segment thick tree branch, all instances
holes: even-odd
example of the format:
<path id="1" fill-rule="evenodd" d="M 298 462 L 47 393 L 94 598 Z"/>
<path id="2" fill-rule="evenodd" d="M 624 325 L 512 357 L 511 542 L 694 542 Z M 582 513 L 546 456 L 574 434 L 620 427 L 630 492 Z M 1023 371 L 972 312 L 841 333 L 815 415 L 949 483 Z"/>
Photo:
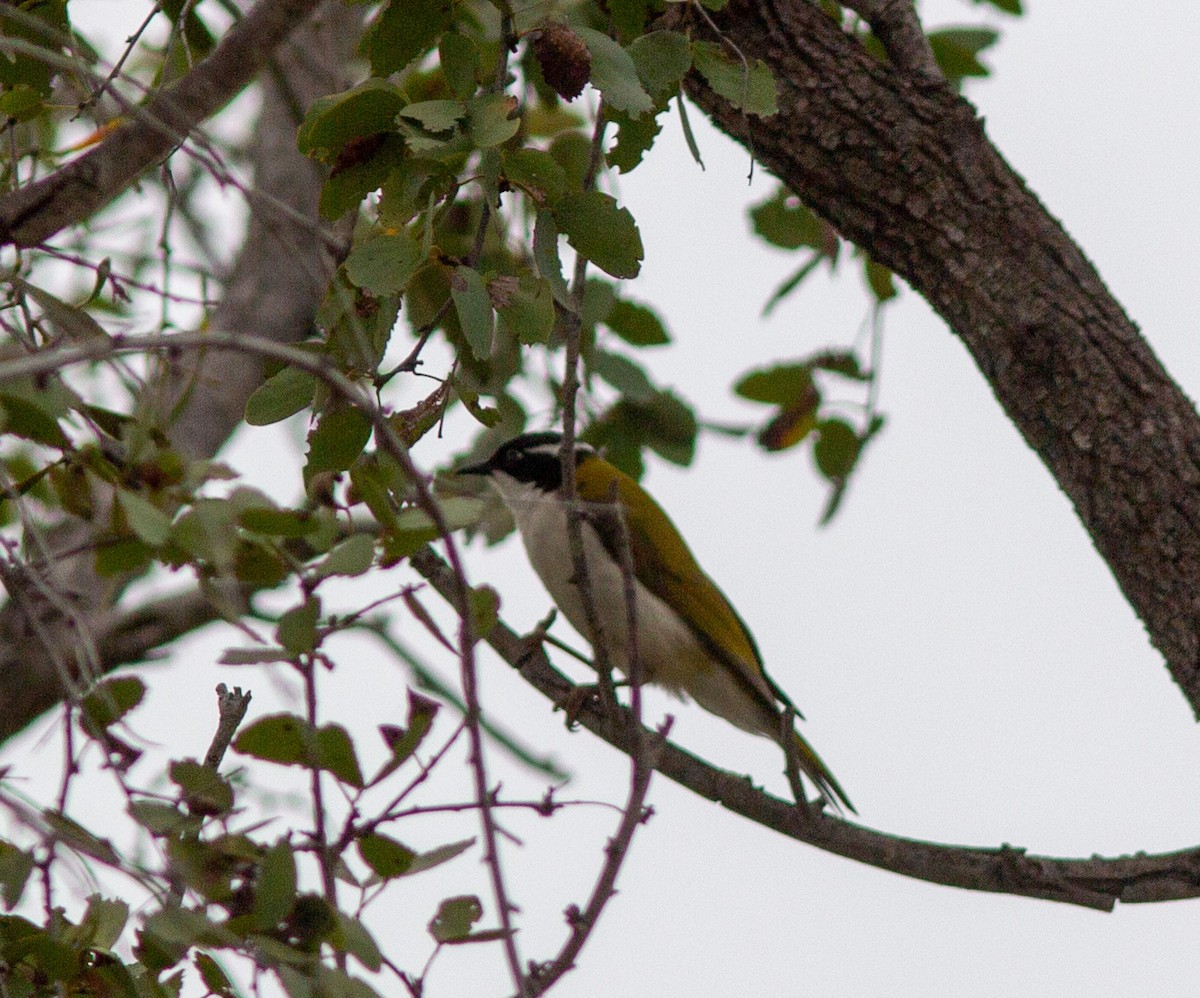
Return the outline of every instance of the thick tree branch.
<path id="1" fill-rule="evenodd" d="M 241 21 L 235 24 L 210 56 L 177 81 L 154 95 L 149 102 L 96 148 L 36 183 L 30 184 L 0 198 L 0 243 L 30 246 L 45 241 L 65 227 L 82 222 L 122 192 L 147 168 L 160 161 L 185 140 L 191 129 L 218 111 L 249 83 L 281 42 L 317 8 L 323 0 L 262 0 Z"/>
<path id="2" fill-rule="evenodd" d="M 716 96 L 695 73 L 686 82 L 688 92 L 727 134 L 745 143 L 814 210 L 921 292 L 967 346 L 1005 411 L 1062 487 L 1194 710 L 1200 717 L 1200 422 L 1192 402 L 1182 393 L 1076 245 L 992 146 L 971 105 L 937 81 L 906 76 L 876 61 L 813 5 L 800 0 L 735 0 L 711 19 L 747 57 L 766 60 L 778 81 L 780 113 L 768 119 L 749 118 Z"/>
<path id="3" fill-rule="evenodd" d="M 1033 897 L 1108 911 L 1119 901 L 1130 903 L 1200 897 L 1200 847 L 1164 854 L 1114 858 L 1069 859 L 1027 855 L 1023 849 L 1011 847 L 981 848 L 940 844 L 894 836 L 821 813 L 798 823 L 794 804 L 759 791 L 747 779 L 714 767 L 667 741 L 656 749 L 654 768 L 693 792 L 781 834 L 853 860 L 924 881 L 973 890 Z M 535 688 L 555 704 L 564 704 L 576 687 L 551 665 L 542 648 L 534 648 L 502 623 L 495 624 L 484 640 Z M 575 717 L 578 722 L 623 752 L 633 752 L 637 736 L 655 738 L 654 732 L 638 727 L 627 709 L 591 703 Z M 453 597 L 454 572 L 427 547 L 411 559 L 414 566 L 448 602 Z"/>
<path id="4" fill-rule="evenodd" d="M 883 45 L 892 63 L 901 71 L 922 75 L 930 79 L 941 79 L 942 75 L 929 41 L 921 25 L 913 0 L 843 0 L 843 5 L 864 18 Z"/>

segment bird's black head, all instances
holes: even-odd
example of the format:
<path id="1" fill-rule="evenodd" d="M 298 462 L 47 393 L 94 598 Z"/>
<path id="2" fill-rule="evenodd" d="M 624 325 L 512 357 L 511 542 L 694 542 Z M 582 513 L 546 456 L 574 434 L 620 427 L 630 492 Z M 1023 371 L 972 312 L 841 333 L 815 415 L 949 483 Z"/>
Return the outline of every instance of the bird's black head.
<path id="1" fill-rule="evenodd" d="M 541 491 L 552 492 L 559 489 L 562 480 L 560 454 L 563 436 L 555 431 L 522 434 L 505 443 L 486 461 L 460 469 L 458 473 L 488 475 L 502 473 L 517 481 L 534 485 Z M 596 453 L 589 444 L 577 443 L 575 453 L 577 463 L 584 457 Z"/>

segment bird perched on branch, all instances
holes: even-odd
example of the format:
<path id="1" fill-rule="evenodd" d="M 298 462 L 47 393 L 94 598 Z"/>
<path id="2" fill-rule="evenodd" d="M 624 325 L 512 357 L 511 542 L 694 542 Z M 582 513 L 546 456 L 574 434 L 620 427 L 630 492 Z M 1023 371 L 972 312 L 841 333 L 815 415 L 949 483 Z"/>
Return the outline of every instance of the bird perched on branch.
<path id="1" fill-rule="evenodd" d="M 587 443 L 575 443 L 574 457 L 579 516 L 592 608 L 590 615 L 577 581 L 568 530 L 569 504 L 562 494 L 561 434 L 545 432 L 523 434 L 502 445 L 488 460 L 459 470 L 459 474 L 487 475 L 514 516 L 531 563 L 557 605 L 574 627 L 595 646 L 590 619 L 596 619 L 611 664 L 628 675 L 633 647 L 644 680 L 691 699 L 710 712 L 746 731 L 775 739 L 785 750 L 788 774 L 799 803 L 805 802 L 797 771 L 802 772 L 836 809 L 855 809 L 826 765 L 791 723 L 800 713 L 766 673 L 753 637 L 731 604 L 700 566 L 667 514 L 637 482 L 614 466 Z M 631 643 L 627 594 L 631 581 L 635 598 L 635 641 Z"/>

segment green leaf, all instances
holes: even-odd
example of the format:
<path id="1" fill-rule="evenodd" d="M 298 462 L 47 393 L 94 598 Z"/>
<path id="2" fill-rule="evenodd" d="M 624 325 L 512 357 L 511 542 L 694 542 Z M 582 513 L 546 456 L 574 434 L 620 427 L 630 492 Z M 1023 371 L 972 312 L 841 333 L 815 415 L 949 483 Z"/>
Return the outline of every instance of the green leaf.
<path id="1" fill-rule="evenodd" d="M 313 569 L 314 578 L 320 579 L 335 575 L 354 577 L 361 575 L 370 569 L 374 561 L 375 551 L 375 538 L 369 534 L 362 533 L 350 536 L 332 549 Z"/>
<path id="2" fill-rule="evenodd" d="M 69 817 L 55 810 L 44 810 L 41 815 L 58 840 L 74 850 L 89 856 L 109 865 L 120 866 L 122 862 L 121 858 L 108 840 L 99 837 Z"/>
<path id="3" fill-rule="evenodd" d="M 478 897 L 472 895 L 449 898 L 442 901 L 434 917 L 428 925 L 428 930 L 435 940 L 440 943 L 462 942 L 469 937 L 473 925 L 482 917 L 483 909 Z"/>
<path id="4" fill-rule="evenodd" d="M 473 846 L 476 840 L 471 838 L 441 846 L 427 852 L 419 854 L 413 859 L 407 872 L 410 875 L 425 871 L 448 862 Z"/>
<path id="5" fill-rule="evenodd" d="M 172 523 L 170 516 L 143 497 L 126 489 L 117 489 L 117 501 L 131 530 L 140 540 L 153 547 L 158 547 L 165 543 L 170 535 Z"/>
<path id="6" fill-rule="evenodd" d="M 386 296 L 401 293 L 425 260 L 425 255 L 418 240 L 405 229 L 398 232 L 376 235 L 357 245 L 349 255 L 345 263 L 346 274 L 353 284 L 377 296 Z"/>
<path id="7" fill-rule="evenodd" d="M 448 86 L 456 98 L 464 101 L 470 98 L 476 89 L 479 64 L 479 50 L 472 39 L 456 31 L 448 31 L 442 37 L 439 43 L 439 54 L 442 71 Z"/>
<path id="8" fill-rule="evenodd" d="M 319 768 L 329 772 L 342 782 L 359 789 L 364 786 L 364 781 L 351 738 L 345 728 L 336 724 L 327 724 L 316 731 L 316 763 Z"/>
<path id="9" fill-rule="evenodd" d="M 864 264 L 864 271 L 868 286 L 876 301 L 881 304 L 897 297 L 899 293 L 894 280 L 893 272 L 887 267 L 868 258 Z"/>
<path id="10" fill-rule="evenodd" d="M 316 384 L 315 376 L 306 371 L 288 365 L 269 378 L 253 392 L 247 401 L 245 409 L 245 418 L 248 425 L 260 426 L 269 425 L 287 418 L 312 405 Z"/>
<path id="11" fill-rule="evenodd" d="M 431 100 L 408 104 L 399 113 L 400 117 L 414 122 L 430 132 L 443 132 L 452 131 L 458 122 L 466 116 L 467 108 L 462 102 L 450 100 Z"/>
<path id="12" fill-rule="evenodd" d="M 930 32 L 928 36 L 935 58 L 946 77 L 954 84 L 966 77 L 987 77 L 991 71 L 978 60 L 978 54 L 995 44 L 999 37 L 998 31 L 985 28 L 948 28 Z"/>
<path id="13" fill-rule="evenodd" d="M 629 47 L 628 51 L 636 67 L 639 77 L 654 98 L 661 101 L 675 94 L 691 66 L 692 58 L 689 40 L 685 35 L 674 31 L 652 31 L 635 39 Z"/>
<path id="14" fill-rule="evenodd" d="M 603 322 L 612 331 L 628 343 L 640 347 L 662 345 L 670 342 L 670 338 L 662 321 L 654 311 L 645 305 L 624 299 L 618 299 L 612 306 Z"/>
<path id="15" fill-rule="evenodd" d="M 291 911 L 294 904 L 297 886 L 297 874 L 293 848 L 285 839 L 281 839 L 265 851 L 259 866 L 255 883 L 254 904 L 251 914 L 253 926 L 263 930 L 274 930 L 281 924 Z"/>
<path id="16" fill-rule="evenodd" d="M 659 393 L 643 369 L 633 361 L 620 355 L 597 350 L 593 355 L 590 362 L 590 370 L 632 401 L 647 401 Z"/>
<path id="17" fill-rule="evenodd" d="M 329 159 L 353 139 L 394 130 L 396 116 L 408 102 L 403 90 L 384 79 L 370 78 L 350 90 L 320 98 L 312 104 L 297 134 L 298 149 L 304 154 Z"/>
<path id="18" fill-rule="evenodd" d="M 321 525 L 321 521 L 309 510 L 282 509 L 271 507 L 250 507 L 241 510 L 237 516 L 237 523 L 247 530 L 271 537 L 299 538 L 314 533 Z"/>
<path id="19" fill-rule="evenodd" d="M 829 419 L 820 421 L 817 430 L 818 434 L 814 454 L 819 471 L 828 480 L 835 482 L 846 478 L 856 463 L 861 447 L 861 441 L 855 429 L 841 419 Z"/>
<path id="20" fill-rule="evenodd" d="M 784 406 L 804 396 L 812 386 L 811 364 L 803 363 L 778 365 L 748 373 L 740 379 L 734 387 L 736 394 L 751 401 Z"/>
<path id="21" fill-rule="evenodd" d="M 313 741 L 311 729 L 306 721 L 293 714 L 281 713 L 261 718 L 241 730 L 231 746 L 236 751 L 265 761 L 286 765 L 307 765 L 309 757 L 309 746 Z"/>
<path id="22" fill-rule="evenodd" d="M 640 235 L 632 215 L 608 194 L 593 190 L 565 197 L 554 211 L 558 227 L 575 250 L 612 276 L 619 278 L 632 278 L 638 275 L 644 252 Z"/>
<path id="23" fill-rule="evenodd" d="M 412 61 L 437 44 L 440 36 L 450 26 L 452 19 L 452 5 L 450 0 L 391 0 L 368 27 L 363 40 L 363 47 L 371 63 L 372 73 L 376 76 L 385 76 L 403 69 Z"/>
<path id="24" fill-rule="evenodd" d="M 183 799 L 191 814 L 205 816 L 225 814 L 233 809 L 234 798 L 231 786 L 212 768 L 191 760 L 177 760 L 170 763 L 169 771 L 170 778 L 181 790 Z"/>
<path id="25" fill-rule="evenodd" d="M 161 801 L 149 799 L 137 799 L 128 805 L 127 811 L 135 821 L 154 835 L 162 836 L 170 835 L 194 821 L 190 816 L 185 814 L 174 805 Z"/>
<path id="26" fill-rule="evenodd" d="M 745 66 L 740 60 L 727 56 L 720 44 L 704 41 L 693 41 L 692 51 L 695 68 L 706 80 L 713 91 L 736 108 L 761 117 L 768 117 L 777 113 L 777 94 L 775 81 L 768 66 L 759 58 Z"/>
<path id="27" fill-rule="evenodd" d="M 653 102 L 639 80 L 637 67 L 629 53 L 615 41 L 599 31 L 584 27 L 575 27 L 574 32 L 585 42 L 591 57 L 590 82 L 602 93 L 605 103 L 616 110 L 625 112 L 635 117 L 648 112 L 653 109 Z"/>
<path id="28" fill-rule="evenodd" d="M 466 340 L 474 356 L 479 359 L 487 359 L 491 354 L 494 329 L 494 316 L 491 301 L 481 275 L 470 267 L 458 266 L 451 278 L 451 292 L 456 312 Z"/>
<path id="29" fill-rule="evenodd" d="M 383 956 L 377 944 L 367 929 L 359 920 L 341 912 L 337 912 L 338 928 L 332 940 L 336 949 L 352 956 L 367 969 L 373 972 L 377 972 L 382 968 Z"/>
<path id="30" fill-rule="evenodd" d="M 506 328 L 515 335 L 521 344 L 548 343 L 556 321 L 556 314 L 551 286 L 548 280 L 524 272 L 519 276 L 516 288 L 512 289 L 502 304 L 497 302 L 497 310 Z"/>
<path id="31" fill-rule="evenodd" d="M 106 539 L 96 550 L 95 569 L 99 575 L 108 577 L 139 572 L 148 566 L 154 554 L 154 549 L 140 540 L 131 537 L 127 538 Z"/>
<path id="32" fill-rule="evenodd" d="M 126 676 L 104 680 L 84 697 L 81 705 L 83 714 L 96 729 L 105 729 L 122 718 L 142 701 L 145 693 L 145 684 L 137 677 Z"/>
<path id="33" fill-rule="evenodd" d="M 361 410 L 351 407 L 347 407 L 325 412 L 309 435 L 307 460 L 304 472 L 306 482 L 320 472 L 339 472 L 348 469 L 362 452 L 371 436 L 372 428 L 369 418 Z"/>
<path id="34" fill-rule="evenodd" d="M 280 617 L 275 633 L 276 641 L 294 655 L 308 653 L 314 650 L 317 638 L 317 625 L 321 611 L 320 599 L 314 596 L 287 611 Z"/>
<path id="35" fill-rule="evenodd" d="M 605 156 L 608 165 L 617 169 L 624 174 L 631 172 L 642 160 L 662 129 L 657 115 L 647 114 L 635 119 L 618 112 L 610 112 L 608 118 L 618 126 L 617 141 Z"/>
<path id="36" fill-rule="evenodd" d="M 483 94 L 470 101 L 468 115 L 468 133 L 476 147 L 482 149 L 492 148 L 506 142 L 516 134 L 521 124 L 520 116 L 515 114 L 518 107 L 516 99 L 506 94 Z"/>
<path id="37" fill-rule="evenodd" d="M 535 149 L 523 148 L 516 150 L 505 150 L 501 155 L 501 172 L 510 184 L 521 188 L 540 206 L 557 201 L 565 191 L 566 175 L 559 163 L 547 152 Z"/>
<path id="38" fill-rule="evenodd" d="M 11 910 L 19 903 L 29 876 L 35 865 L 34 857 L 9 842 L 0 840 L 0 896 L 6 909 Z"/>
<path id="39" fill-rule="evenodd" d="M 121 900 L 107 899 L 98 894 L 92 894 L 87 900 L 87 908 L 80 926 L 90 948 L 109 952 L 120 938 L 129 917 L 129 905 Z"/>
<path id="40" fill-rule="evenodd" d="M 41 407 L 26 399 L 7 392 L 0 392 L 0 429 L 4 432 L 61 450 L 70 449 L 70 442 L 55 417 L 49 414 Z"/>
<path id="41" fill-rule="evenodd" d="M 357 846 L 360 856 L 376 875 L 385 880 L 401 876 L 409 870 L 417 854 L 406 846 L 382 834 L 373 833 L 360 837 L 357 841 Z"/>
<path id="42" fill-rule="evenodd" d="M 208 992 L 221 998 L 238 998 L 237 992 L 229 978 L 214 958 L 208 954 L 197 951 L 193 957 L 193 961 Z"/>
<path id="43" fill-rule="evenodd" d="M 106 331 L 90 314 L 80 307 L 71 305 L 46 291 L 21 280 L 18 285 L 40 306 L 46 320 L 57 334 L 65 338 L 81 341 L 110 339 Z"/>
<path id="44" fill-rule="evenodd" d="M 409 688 L 408 693 L 408 726 L 405 730 L 395 726 L 382 726 L 381 731 L 391 750 L 392 756 L 372 780 L 370 785 L 378 784 L 410 758 L 423 741 L 430 730 L 434 719 L 440 707 L 440 703 Z"/>
<path id="45" fill-rule="evenodd" d="M 806 245 L 822 251 L 825 242 L 825 234 L 822 224 L 808 207 L 782 185 L 771 197 L 749 209 L 755 233 L 772 245 L 792 251 Z"/>

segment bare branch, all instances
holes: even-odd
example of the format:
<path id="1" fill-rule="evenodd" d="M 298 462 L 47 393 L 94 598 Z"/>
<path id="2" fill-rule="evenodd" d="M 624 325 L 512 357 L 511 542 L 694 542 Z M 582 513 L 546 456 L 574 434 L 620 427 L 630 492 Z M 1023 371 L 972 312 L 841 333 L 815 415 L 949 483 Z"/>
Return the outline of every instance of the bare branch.
<path id="1" fill-rule="evenodd" d="M 235 687 L 232 693 L 223 682 L 216 687 L 219 711 L 219 719 L 218 726 L 204 760 L 204 765 L 214 770 L 218 769 L 225 752 L 245 715 L 252 697 L 250 692 L 243 693 L 240 687 Z"/>
<path id="2" fill-rule="evenodd" d="M 863 17 L 883 45 L 892 63 L 903 72 L 940 81 L 943 77 L 927 37 L 922 28 L 913 0 L 843 0 L 843 5 Z"/>
<path id="3" fill-rule="evenodd" d="M 50 238 L 62 229 L 85 219 L 126 189 L 145 169 L 161 160 L 186 139 L 192 128 L 216 112 L 246 86 L 283 40 L 315 10 L 322 0 L 263 0 L 243 19 L 235 24 L 211 55 L 185 76 L 156 94 L 135 119 L 125 123 L 96 148 L 45 178 L 0 198 L 0 244 L 35 245 Z"/>
<path id="4" fill-rule="evenodd" d="M 1171 853 L 1114 858 L 1069 859 L 1028 855 L 1024 849 L 1006 845 L 984 848 L 934 843 L 895 836 L 822 813 L 802 822 L 795 821 L 795 806 L 752 786 L 746 779 L 715 767 L 666 741 L 658 749 L 654 766 L 659 772 L 697 794 L 781 834 L 853 860 L 924 881 L 973 890 L 1039 898 L 1106 911 L 1112 910 L 1118 901 L 1133 903 L 1200 897 L 1200 846 Z M 553 667 L 542 649 L 532 646 L 500 622 L 488 632 L 487 643 L 553 704 L 561 703 L 576 687 Z M 618 706 L 609 710 L 593 701 L 576 717 L 581 724 L 623 752 L 633 752 L 635 724 L 630 712 Z M 413 556 L 412 565 L 445 597 L 450 590 L 450 577 L 444 563 L 428 548 Z M 642 738 L 654 738 L 654 732 L 642 729 Z"/>

